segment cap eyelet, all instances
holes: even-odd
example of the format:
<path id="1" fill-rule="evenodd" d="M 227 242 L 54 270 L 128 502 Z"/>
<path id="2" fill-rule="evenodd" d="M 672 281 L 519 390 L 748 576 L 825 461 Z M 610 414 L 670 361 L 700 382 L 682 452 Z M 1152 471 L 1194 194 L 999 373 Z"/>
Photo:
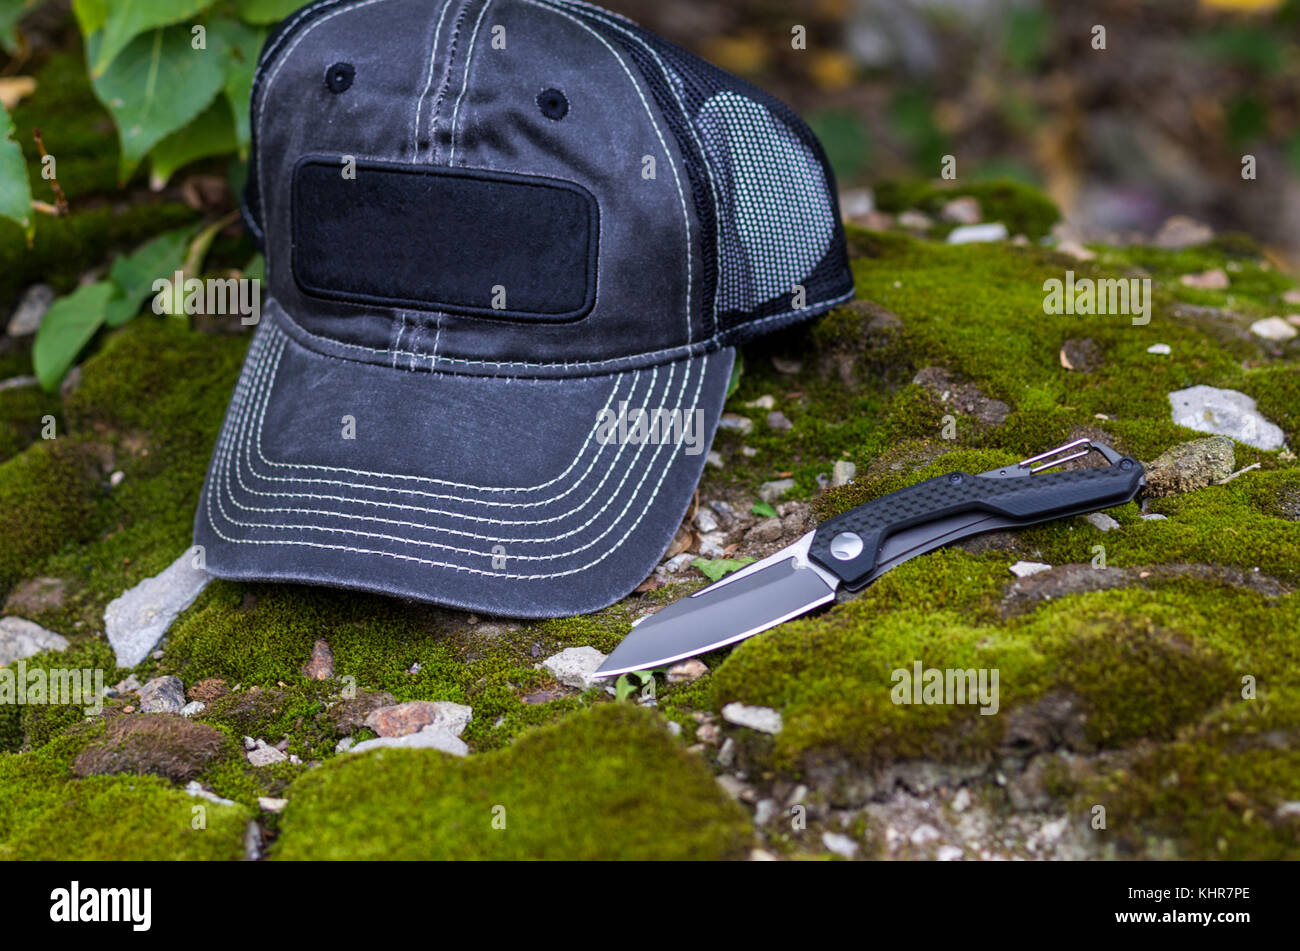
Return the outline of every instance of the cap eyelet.
<path id="1" fill-rule="evenodd" d="M 536 100 L 543 115 L 552 120 L 558 121 L 564 118 L 569 109 L 569 103 L 563 92 L 554 88 L 549 88 L 539 93 Z"/>
<path id="2" fill-rule="evenodd" d="M 335 94 L 341 94 L 351 87 L 355 77 L 355 69 L 352 64 L 345 62 L 338 62 L 328 68 L 325 75 L 325 82 L 328 89 Z"/>

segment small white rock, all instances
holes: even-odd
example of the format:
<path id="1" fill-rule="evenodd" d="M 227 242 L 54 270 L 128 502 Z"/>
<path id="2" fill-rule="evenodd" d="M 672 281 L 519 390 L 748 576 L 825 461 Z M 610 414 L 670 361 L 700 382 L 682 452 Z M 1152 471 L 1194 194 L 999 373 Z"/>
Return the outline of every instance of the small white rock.
<path id="1" fill-rule="evenodd" d="M 393 738 L 383 737 L 364 741 L 353 746 L 346 752 L 353 753 L 362 753 L 373 749 L 392 748 L 429 748 L 464 758 L 469 752 L 467 745 L 458 737 L 437 725 L 430 725 L 415 733 Z"/>
<path id="2" fill-rule="evenodd" d="M 939 838 L 939 831 L 929 824 L 921 824 L 914 829 L 910 836 L 910 840 L 914 846 L 922 846 Z"/>
<path id="3" fill-rule="evenodd" d="M 773 735 L 780 733 L 783 728 L 783 719 L 780 712 L 770 708 L 745 705 L 734 701 L 724 706 L 721 711 L 724 719 L 733 724 Z"/>
<path id="4" fill-rule="evenodd" d="M 856 464 L 847 460 L 837 460 L 833 466 L 830 486 L 841 486 L 849 484 L 856 477 Z"/>
<path id="5" fill-rule="evenodd" d="M 1167 516 L 1156 513 L 1149 513 L 1141 516 L 1142 520 L 1156 521 L 1167 520 Z"/>
<path id="6" fill-rule="evenodd" d="M 719 526 L 716 515 L 711 509 L 705 507 L 701 507 L 697 510 L 694 521 L 696 527 L 702 534 L 707 534 L 718 530 Z"/>
<path id="7" fill-rule="evenodd" d="M 267 745 L 264 741 L 256 740 L 257 746 L 246 755 L 250 764 L 256 767 L 263 767 L 288 760 L 288 756 L 284 753 L 272 746 Z"/>
<path id="8" fill-rule="evenodd" d="M 1052 566 L 1050 564 L 1035 562 L 1019 561 L 1010 566 L 1009 570 L 1018 577 L 1027 577 L 1031 575 L 1050 570 Z"/>
<path id="9" fill-rule="evenodd" d="M 707 559 L 716 559 L 724 557 L 727 538 L 724 532 L 717 531 L 700 536 L 699 555 Z"/>
<path id="10" fill-rule="evenodd" d="M 959 812 L 963 812 L 971 805 L 971 794 L 965 787 L 961 787 L 954 796 L 951 804 L 954 811 Z"/>
<path id="11" fill-rule="evenodd" d="M 795 483 L 791 477 L 762 483 L 759 487 L 758 494 L 761 500 L 769 503 L 773 503 L 780 499 L 786 492 L 794 487 Z"/>
<path id="12" fill-rule="evenodd" d="M 1102 532 L 1108 532 L 1120 527 L 1120 524 L 1112 517 L 1104 513 L 1098 512 L 1093 512 L 1084 516 L 1084 519 Z"/>
<path id="13" fill-rule="evenodd" d="M 264 811 L 278 813 L 282 811 L 288 804 L 288 800 L 283 798 L 265 797 L 259 797 L 258 800 L 259 807 Z"/>
<path id="14" fill-rule="evenodd" d="M 563 684 L 579 689 L 586 689 L 596 684 L 598 680 L 592 676 L 608 656 L 589 646 L 582 647 L 568 648 L 544 660 L 541 665 Z"/>
<path id="15" fill-rule="evenodd" d="M 858 844 L 852 839 L 842 834 L 831 832 L 823 832 L 822 837 L 823 845 L 830 851 L 849 859 L 853 858 L 858 849 Z"/>
<path id="16" fill-rule="evenodd" d="M 725 463 L 721 453 L 716 450 L 710 450 L 706 456 L 706 464 L 715 468 L 721 469 L 725 467 Z"/>
<path id="17" fill-rule="evenodd" d="M 691 682 L 708 673 L 708 668 L 703 662 L 696 658 L 692 658 L 673 665 L 667 672 L 667 681 L 671 684 L 676 683 Z"/>
<path id="18" fill-rule="evenodd" d="M 757 825 L 762 826 L 767 824 L 777 813 L 777 804 L 775 800 L 766 798 L 759 801 L 756 805 L 753 821 Z"/>
<path id="19" fill-rule="evenodd" d="M 202 712 L 207 705 L 201 701 L 191 701 L 181 708 L 180 713 L 183 717 L 189 718 Z"/>
<path id="20" fill-rule="evenodd" d="M 746 404 L 746 406 L 771 411 L 775 406 L 775 400 L 773 396 L 769 394 L 765 394 L 757 399 Z"/>
<path id="21" fill-rule="evenodd" d="M 21 617 L 11 616 L 0 618 L 0 666 L 7 665 L 17 660 L 26 658 L 46 650 L 62 651 L 69 646 L 68 640 L 59 634 Z"/>
<path id="22" fill-rule="evenodd" d="M 1273 316 L 1265 319 L 1258 320 L 1251 324 L 1250 329 L 1254 334 L 1262 338 L 1277 341 L 1289 340 L 1297 336 L 1300 331 L 1279 316 Z"/>
<path id="23" fill-rule="evenodd" d="M 1009 232 L 1005 225 L 999 222 L 987 224 L 966 225 L 955 228 L 947 237 L 947 244 L 960 244 L 982 242 L 993 242 L 1005 240 L 1009 237 Z"/>
<path id="24" fill-rule="evenodd" d="M 1147 353 L 1159 355 L 1169 355 L 1172 351 L 1170 345 L 1163 343 L 1156 343 L 1147 348 Z"/>
<path id="25" fill-rule="evenodd" d="M 957 861 L 961 859 L 963 855 L 963 850 L 959 847 L 951 845 L 944 845 L 939 848 L 936 853 L 936 859 L 939 861 Z"/>

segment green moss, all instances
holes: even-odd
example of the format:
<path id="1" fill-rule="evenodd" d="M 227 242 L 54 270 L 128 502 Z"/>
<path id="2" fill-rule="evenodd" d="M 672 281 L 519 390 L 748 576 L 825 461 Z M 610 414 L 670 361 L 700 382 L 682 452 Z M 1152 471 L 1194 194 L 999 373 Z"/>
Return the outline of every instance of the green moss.
<path id="1" fill-rule="evenodd" d="M 681 749 L 655 716 L 625 704 L 605 704 L 524 736 L 509 749 L 460 761 L 433 751 L 388 750 L 336 760 L 308 774 L 293 785 L 273 857 L 284 859 L 719 859 L 742 857 L 752 835 L 746 815 L 725 794 L 702 763 Z M 496 816 L 504 820 L 505 828 L 493 828 Z"/>
<path id="2" fill-rule="evenodd" d="M 1037 189 L 1012 181 L 996 181 L 941 187 L 922 182 L 881 182 L 875 188 L 876 205 L 883 211 L 897 213 L 910 209 L 917 209 L 936 216 L 946 203 L 957 197 L 968 196 L 978 199 L 985 222 L 1003 222 L 1012 234 L 1023 234 L 1032 239 L 1042 238 L 1061 216 L 1057 207 Z M 937 228 L 936 234 L 946 234 L 952 225 Z"/>
<path id="3" fill-rule="evenodd" d="M 58 398 L 44 392 L 39 386 L 33 385 L 0 390 L 0 462 L 5 461 L 39 438 L 47 417 L 52 417 L 57 431 L 64 430 Z M 31 369 L 28 365 L 18 372 L 26 375 Z M 4 375 L 0 373 L 0 380 L 4 380 Z"/>

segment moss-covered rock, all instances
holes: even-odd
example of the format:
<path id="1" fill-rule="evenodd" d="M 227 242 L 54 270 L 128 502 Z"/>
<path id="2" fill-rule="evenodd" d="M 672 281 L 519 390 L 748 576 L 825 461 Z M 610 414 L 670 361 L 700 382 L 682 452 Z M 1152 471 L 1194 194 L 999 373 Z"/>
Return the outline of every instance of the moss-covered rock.
<path id="1" fill-rule="evenodd" d="M 382 750 L 335 761 L 303 777 L 292 788 L 273 857 L 284 859 L 719 859 L 743 857 L 752 835 L 747 817 L 720 788 L 707 768 L 680 747 L 654 716 L 626 705 L 606 704 L 521 738 L 510 749 L 461 761 L 430 750 Z"/>

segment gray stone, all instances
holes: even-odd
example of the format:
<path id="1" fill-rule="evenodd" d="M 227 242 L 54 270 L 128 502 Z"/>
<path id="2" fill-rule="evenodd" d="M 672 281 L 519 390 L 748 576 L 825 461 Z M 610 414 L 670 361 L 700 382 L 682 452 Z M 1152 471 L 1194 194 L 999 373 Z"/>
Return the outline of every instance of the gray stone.
<path id="1" fill-rule="evenodd" d="M 31 387 L 39 385 L 39 378 L 29 375 L 23 376 L 16 376 L 0 381 L 0 391 L 11 389 L 19 389 Z"/>
<path id="2" fill-rule="evenodd" d="M 716 531 L 700 537 L 699 555 L 707 559 L 715 559 L 724 557 L 727 543 L 727 537 L 724 532 Z"/>
<path id="3" fill-rule="evenodd" d="M 708 673 L 708 667 L 701 661 L 695 658 L 679 662 L 667 670 L 667 680 L 670 684 L 677 683 L 691 682 Z"/>
<path id="4" fill-rule="evenodd" d="M 263 767 L 288 760 L 288 756 L 283 752 L 259 739 L 254 749 L 247 753 L 248 762 L 255 767 Z"/>
<path id="5" fill-rule="evenodd" d="M 1148 499 L 1197 490 L 1216 482 L 1225 481 L 1232 473 L 1235 466 L 1235 450 L 1233 440 L 1225 436 L 1214 436 L 1176 444 L 1146 466 L 1147 487 L 1145 493 Z"/>
<path id="6" fill-rule="evenodd" d="M 186 705 L 183 685 L 179 678 L 172 676 L 162 676 L 149 681 L 140 689 L 140 712 L 145 713 L 179 713 Z"/>
<path id="7" fill-rule="evenodd" d="M 772 429 L 776 431 L 788 431 L 793 428 L 793 424 L 785 414 L 778 410 L 768 413 L 766 419 L 767 425 Z"/>
<path id="8" fill-rule="evenodd" d="M 764 394 L 757 399 L 744 404 L 748 407 L 766 410 L 773 410 L 775 407 L 775 397 L 770 394 Z"/>
<path id="9" fill-rule="evenodd" d="M 719 428 L 722 429 L 738 432 L 744 435 L 749 434 L 753 429 L 753 421 L 747 417 L 733 413 L 724 413 L 719 422 Z"/>
<path id="10" fill-rule="evenodd" d="M 1275 341 L 1285 341 L 1296 337 L 1300 332 L 1293 326 L 1281 317 L 1275 316 L 1253 322 L 1250 326 L 1251 332 L 1262 338 Z"/>
<path id="11" fill-rule="evenodd" d="M 733 724 L 769 734 L 779 734 L 783 727 L 783 719 L 780 712 L 770 708 L 746 705 L 736 702 L 724 706 L 721 711 L 724 719 Z"/>
<path id="12" fill-rule="evenodd" d="M 1019 561 L 1009 567 L 1009 570 L 1018 577 L 1025 577 L 1052 569 L 1050 564 L 1024 561 Z"/>
<path id="13" fill-rule="evenodd" d="M 852 482 L 856 475 L 856 464 L 847 460 L 837 460 L 833 465 L 830 485 L 834 487 L 846 485 Z"/>
<path id="14" fill-rule="evenodd" d="M 265 797 L 258 797 L 259 808 L 264 811 L 278 813 L 283 811 L 288 806 L 288 800 L 283 798 Z"/>
<path id="15" fill-rule="evenodd" d="M 1210 227 L 1184 215 L 1175 215 L 1165 221 L 1152 241 L 1156 247 L 1172 250 L 1176 250 L 1205 244 L 1213 238 L 1213 232 Z"/>
<path id="16" fill-rule="evenodd" d="M 392 748 L 411 748 L 434 749 L 456 756 L 466 756 L 469 751 L 467 746 L 461 739 L 445 729 L 435 724 L 417 732 L 400 737 L 380 737 L 355 744 L 346 752 L 353 753 L 362 753 L 373 749 Z"/>
<path id="17" fill-rule="evenodd" d="M 764 520 L 753 527 L 744 537 L 747 544 L 762 544 L 774 541 L 781 537 L 784 530 L 782 520 L 775 517 Z"/>
<path id="18" fill-rule="evenodd" d="M 936 853 L 936 859 L 939 861 L 956 861 L 961 859 L 963 855 L 963 850 L 959 847 L 951 845 L 944 845 L 939 848 Z"/>
<path id="19" fill-rule="evenodd" d="M 724 768 L 729 768 L 734 764 L 736 751 L 734 739 L 728 737 L 722 744 L 717 755 L 717 760 L 720 766 Z"/>
<path id="20" fill-rule="evenodd" d="M 65 650 L 69 645 L 67 639 L 61 635 L 23 618 L 11 616 L 0 618 L 0 665 L 7 665 L 17 660 L 32 656 L 46 650 Z"/>
<path id="21" fill-rule="evenodd" d="M 858 849 L 858 844 L 852 839 L 842 834 L 831 832 L 823 832 L 822 837 L 823 845 L 830 851 L 849 859 L 854 857 Z"/>
<path id="22" fill-rule="evenodd" d="M 694 522 L 697 529 L 702 533 L 707 534 L 718 530 L 720 526 L 716 515 L 711 509 L 704 507 L 700 507 L 695 514 Z"/>
<path id="23" fill-rule="evenodd" d="M 1120 527 L 1120 524 L 1112 517 L 1104 513 L 1098 512 L 1093 512 L 1084 516 L 1085 520 L 1102 532 L 1108 532 Z"/>
<path id="24" fill-rule="evenodd" d="M 1224 435 L 1266 451 L 1281 448 L 1285 443 L 1285 437 L 1281 429 L 1258 412 L 1253 398 L 1234 390 L 1199 385 L 1169 393 L 1173 420 L 1176 424 L 1201 432 Z"/>
<path id="25" fill-rule="evenodd" d="M 725 468 L 725 460 L 719 451 L 715 450 L 710 450 L 706 456 L 706 464 L 719 469 Z"/>
<path id="26" fill-rule="evenodd" d="M 1009 232 L 1005 225 L 999 222 L 994 223 L 969 225 L 957 227 L 947 236 L 947 243 L 954 244 L 993 242 L 1005 240 L 1009 237 Z"/>
<path id="27" fill-rule="evenodd" d="M 929 216 L 917 210 L 910 209 L 904 211 L 897 216 L 897 223 L 899 227 L 909 230 L 920 231 L 926 231 L 932 226 L 933 222 Z"/>
<path id="28" fill-rule="evenodd" d="M 785 493 L 794 487 L 795 483 L 791 477 L 762 483 L 759 487 L 758 494 L 760 499 L 765 502 L 773 503 L 780 499 Z"/>
<path id="29" fill-rule="evenodd" d="M 606 659 L 606 655 L 589 646 L 566 649 L 546 659 L 541 665 L 557 680 L 565 685 L 579 689 L 586 689 L 599 682 L 592 675 Z"/>
<path id="30" fill-rule="evenodd" d="M 7 325 L 7 334 L 12 337 L 25 336 L 36 332 L 55 298 L 55 293 L 48 284 L 34 284 L 26 290 L 20 300 Z"/>
<path id="31" fill-rule="evenodd" d="M 106 634 L 115 651 L 118 665 L 125 668 L 135 667 L 145 659 L 159 642 L 177 616 L 192 604 L 211 579 L 206 572 L 193 567 L 194 550 L 190 548 L 160 574 L 142 581 L 108 604 L 104 617 Z"/>
<path id="32" fill-rule="evenodd" d="M 180 714 L 184 717 L 188 718 L 196 715 L 200 713 L 206 708 L 206 704 L 201 701 L 193 701 L 188 703 L 180 709 Z"/>
<path id="33" fill-rule="evenodd" d="M 756 805 L 754 816 L 754 823 L 759 826 L 766 825 L 777 814 L 778 806 L 775 800 L 770 798 L 766 798 L 759 801 Z"/>
<path id="34" fill-rule="evenodd" d="M 961 225 L 971 225 L 978 224 L 982 219 L 982 209 L 977 199 L 972 196 L 962 196 L 948 201 L 944 206 L 940 214 L 941 220 Z"/>
<path id="35" fill-rule="evenodd" d="M 219 796 L 208 790 L 204 789 L 198 781 L 192 779 L 185 787 L 185 792 L 190 795 L 195 797 L 204 799 L 215 804 L 226 806 L 233 806 L 237 804 L 233 801 Z"/>

